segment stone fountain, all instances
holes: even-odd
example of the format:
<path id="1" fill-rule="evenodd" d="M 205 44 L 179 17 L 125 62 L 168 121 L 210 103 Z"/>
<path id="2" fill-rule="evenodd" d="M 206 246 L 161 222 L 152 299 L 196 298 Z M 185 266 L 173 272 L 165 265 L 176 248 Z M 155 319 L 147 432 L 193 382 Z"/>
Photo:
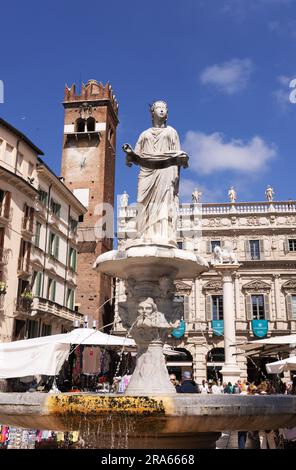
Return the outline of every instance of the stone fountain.
<path id="1" fill-rule="evenodd" d="M 125 281 L 126 301 L 119 304 L 119 312 L 123 325 L 134 339 L 138 347 L 136 367 L 124 396 L 113 394 L 106 395 L 73 393 L 47 394 L 38 393 L 28 394 L 0 393 L 0 423 L 42 429 L 80 430 L 87 447 L 96 448 L 124 448 L 159 449 L 213 448 L 222 430 L 250 430 L 273 429 L 296 426 L 296 397 L 287 395 L 262 396 L 177 394 L 170 382 L 163 354 L 163 346 L 169 333 L 177 326 L 181 315 L 178 304 L 174 299 L 175 295 L 174 281 L 180 279 L 193 279 L 209 268 L 207 263 L 195 253 L 178 249 L 176 237 L 177 229 L 178 192 L 180 169 L 188 167 L 188 155 L 180 149 L 178 134 L 172 127 L 166 125 L 167 115 L 167 104 L 159 100 L 151 106 L 153 127 L 140 134 L 135 150 L 129 144 L 123 145 L 128 165 L 139 165 L 137 208 L 137 238 L 127 241 L 124 249 L 107 252 L 97 258 L 94 267 L 98 271 Z M 232 275 L 240 266 L 230 253 L 216 251 L 213 261 L 213 268 L 222 276 L 225 318 L 225 363 L 222 376 L 236 381 L 240 374 L 233 349 L 235 338 Z"/>
<path id="2" fill-rule="evenodd" d="M 178 195 L 180 168 L 188 166 L 188 155 L 180 149 L 179 138 L 176 130 L 166 124 L 168 110 L 165 102 L 157 101 L 151 107 L 153 127 L 143 132 L 140 136 L 134 150 L 128 143 L 123 146 L 128 166 L 135 164 L 140 166 L 138 181 L 137 214 L 137 238 L 127 242 L 125 249 L 108 252 L 98 257 L 95 263 L 95 269 L 111 276 L 125 280 L 126 301 L 119 304 L 119 312 L 123 327 L 127 329 L 135 341 L 138 347 L 137 363 L 126 392 L 129 395 L 174 394 L 176 389 L 170 382 L 163 353 L 163 346 L 170 332 L 177 327 L 181 318 L 180 304 L 175 299 L 175 280 L 187 278 L 193 279 L 208 268 L 207 262 L 195 254 L 177 248 L 177 212 L 179 204 Z"/>

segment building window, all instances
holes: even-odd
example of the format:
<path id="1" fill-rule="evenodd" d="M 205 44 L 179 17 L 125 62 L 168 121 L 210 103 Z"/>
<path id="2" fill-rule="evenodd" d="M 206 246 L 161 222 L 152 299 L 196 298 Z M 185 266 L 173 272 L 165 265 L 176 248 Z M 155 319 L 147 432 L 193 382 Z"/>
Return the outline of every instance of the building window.
<path id="1" fill-rule="evenodd" d="M 291 297 L 292 305 L 292 320 L 296 320 L 296 295 L 292 295 Z"/>
<path id="2" fill-rule="evenodd" d="M 59 238 L 55 233 L 51 232 L 50 231 L 49 240 L 49 245 L 48 250 L 49 254 L 57 259 L 58 259 L 59 255 Z"/>
<path id="3" fill-rule="evenodd" d="M 55 216 L 60 217 L 60 215 L 61 205 L 56 202 L 52 199 L 51 198 L 50 205 L 51 209 L 54 215 L 57 215 Z"/>
<path id="4" fill-rule="evenodd" d="M 47 324 L 42 323 L 41 330 L 41 336 L 50 336 L 52 331 L 52 326 Z"/>
<path id="5" fill-rule="evenodd" d="M 70 230 L 74 232 L 76 232 L 78 225 L 78 220 L 73 219 L 70 215 L 69 226 L 70 224 Z"/>
<path id="6" fill-rule="evenodd" d="M 292 252 L 296 252 L 296 239 L 289 239 L 288 242 L 289 251 Z"/>
<path id="7" fill-rule="evenodd" d="M 81 118 L 78 118 L 76 121 L 76 123 L 75 128 L 76 132 L 84 132 L 85 130 L 85 120 Z"/>
<path id="8" fill-rule="evenodd" d="M 251 260 L 260 260 L 260 244 L 259 240 L 249 240 L 250 250 L 250 256 Z"/>
<path id="9" fill-rule="evenodd" d="M 47 298 L 47 299 L 52 301 L 55 302 L 56 294 L 56 281 L 51 278 L 48 278 Z"/>
<path id="10" fill-rule="evenodd" d="M 19 152 L 18 151 L 17 158 L 17 168 L 20 173 L 22 173 L 23 159 L 24 159 L 23 155 Z"/>
<path id="11" fill-rule="evenodd" d="M 74 290 L 69 288 L 67 290 L 67 308 L 71 310 L 74 310 Z"/>
<path id="12" fill-rule="evenodd" d="M 29 177 L 31 177 L 33 173 L 34 169 L 34 165 L 30 162 L 29 161 L 28 169 L 28 173 Z"/>
<path id="13" fill-rule="evenodd" d="M 174 299 L 175 302 L 179 302 L 178 303 L 180 307 L 181 314 L 181 318 L 184 319 L 185 315 L 184 302 L 184 296 L 182 296 L 178 295 L 180 296 L 175 296 Z"/>
<path id="14" fill-rule="evenodd" d="M 45 206 L 47 205 L 48 197 L 48 193 L 45 191 L 41 189 L 39 189 L 39 201 Z"/>
<path id="15" fill-rule="evenodd" d="M 11 165 L 13 164 L 12 155 L 13 151 L 13 147 L 8 144 L 6 144 L 5 155 L 4 159 L 6 163 Z"/>
<path id="16" fill-rule="evenodd" d="M 213 295 L 212 298 L 212 319 L 215 320 L 223 320 L 223 296 L 221 295 Z"/>
<path id="17" fill-rule="evenodd" d="M 220 248 L 221 244 L 221 241 L 219 240 L 211 240 L 211 252 L 213 252 L 215 247 L 215 246 L 219 246 Z"/>
<path id="18" fill-rule="evenodd" d="M 261 320 L 265 319 L 264 297 L 264 295 L 252 295 L 251 297 L 252 303 L 252 307 L 253 319 L 256 320 Z"/>
<path id="19" fill-rule="evenodd" d="M 37 220 L 35 228 L 35 245 L 36 247 L 40 247 L 40 238 L 41 226 L 41 222 L 40 224 Z"/>
<path id="20" fill-rule="evenodd" d="M 28 320 L 27 327 L 27 339 L 34 338 L 38 337 L 38 321 L 32 320 Z"/>
<path id="21" fill-rule="evenodd" d="M 33 278 L 33 286 L 34 294 L 35 296 L 40 297 L 41 295 L 42 275 L 42 272 L 38 272 L 34 271 Z"/>
<path id="22" fill-rule="evenodd" d="M 95 119 L 93 117 L 89 117 L 87 120 L 87 131 L 91 132 L 95 131 Z"/>
<path id="23" fill-rule="evenodd" d="M 182 241 L 178 241 L 177 243 L 178 249 L 181 249 L 182 251 L 183 247 L 183 242 Z"/>
<path id="24" fill-rule="evenodd" d="M 71 247 L 70 246 L 69 255 L 69 261 L 68 266 L 74 271 L 76 271 L 77 267 L 77 253 L 75 249 Z"/>

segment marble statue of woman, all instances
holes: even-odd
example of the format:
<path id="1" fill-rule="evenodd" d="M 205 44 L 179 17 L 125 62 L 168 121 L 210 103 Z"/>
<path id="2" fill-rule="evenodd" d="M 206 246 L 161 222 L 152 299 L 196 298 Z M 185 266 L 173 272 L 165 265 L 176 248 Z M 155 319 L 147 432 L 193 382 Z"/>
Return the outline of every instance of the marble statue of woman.
<path id="1" fill-rule="evenodd" d="M 137 233 L 141 242 L 149 244 L 160 244 L 176 246 L 177 219 L 179 182 L 180 166 L 186 168 L 188 164 L 188 155 L 180 149 L 179 137 L 175 129 L 166 125 L 168 114 L 167 104 L 163 101 L 155 101 L 150 108 L 152 116 L 152 127 L 141 133 L 134 150 L 128 143 L 122 147 L 126 154 L 127 163 L 129 167 L 133 163 L 140 166 L 140 171 L 138 179 L 138 187 L 137 202 L 139 208 Z"/>

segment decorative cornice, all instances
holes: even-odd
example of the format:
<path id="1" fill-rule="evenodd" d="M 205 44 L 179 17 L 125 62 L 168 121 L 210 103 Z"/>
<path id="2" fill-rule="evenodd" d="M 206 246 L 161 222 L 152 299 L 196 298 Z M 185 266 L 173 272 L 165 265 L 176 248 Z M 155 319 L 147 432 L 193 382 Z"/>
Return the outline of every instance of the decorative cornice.
<path id="1" fill-rule="evenodd" d="M 295 293 L 296 293 L 296 280 L 290 280 L 286 282 L 282 285 L 282 290 L 286 292 Z"/>
<path id="2" fill-rule="evenodd" d="M 178 295 L 190 295 L 192 290 L 192 286 L 189 285 L 181 281 L 176 281 L 175 283 L 174 281 L 175 289 L 175 294 Z"/>
<path id="3" fill-rule="evenodd" d="M 221 291 L 222 293 L 222 282 L 218 280 L 213 280 L 208 282 L 203 286 L 203 290 L 205 291 L 211 291 L 216 292 Z M 210 292 L 206 292 L 208 293 Z"/>
<path id="4" fill-rule="evenodd" d="M 268 284 L 260 280 L 254 280 L 242 286 L 242 289 L 246 291 L 255 292 L 268 292 L 271 290 L 271 286 Z"/>

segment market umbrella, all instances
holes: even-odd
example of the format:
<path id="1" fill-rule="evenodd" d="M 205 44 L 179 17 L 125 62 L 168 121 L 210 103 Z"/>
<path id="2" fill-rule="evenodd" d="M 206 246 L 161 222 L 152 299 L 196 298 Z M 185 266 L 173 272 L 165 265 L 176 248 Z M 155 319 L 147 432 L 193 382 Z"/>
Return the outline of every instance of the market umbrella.
<path id="1" fill-rule="evenodd" d="M 266 369 L 268 373 L 273 374 L 277 374 L 281 373 L 285 371 L 296 370 L 296 356 L 291 356 L 291 357 L 271 363 L 266 364 Z"/>

